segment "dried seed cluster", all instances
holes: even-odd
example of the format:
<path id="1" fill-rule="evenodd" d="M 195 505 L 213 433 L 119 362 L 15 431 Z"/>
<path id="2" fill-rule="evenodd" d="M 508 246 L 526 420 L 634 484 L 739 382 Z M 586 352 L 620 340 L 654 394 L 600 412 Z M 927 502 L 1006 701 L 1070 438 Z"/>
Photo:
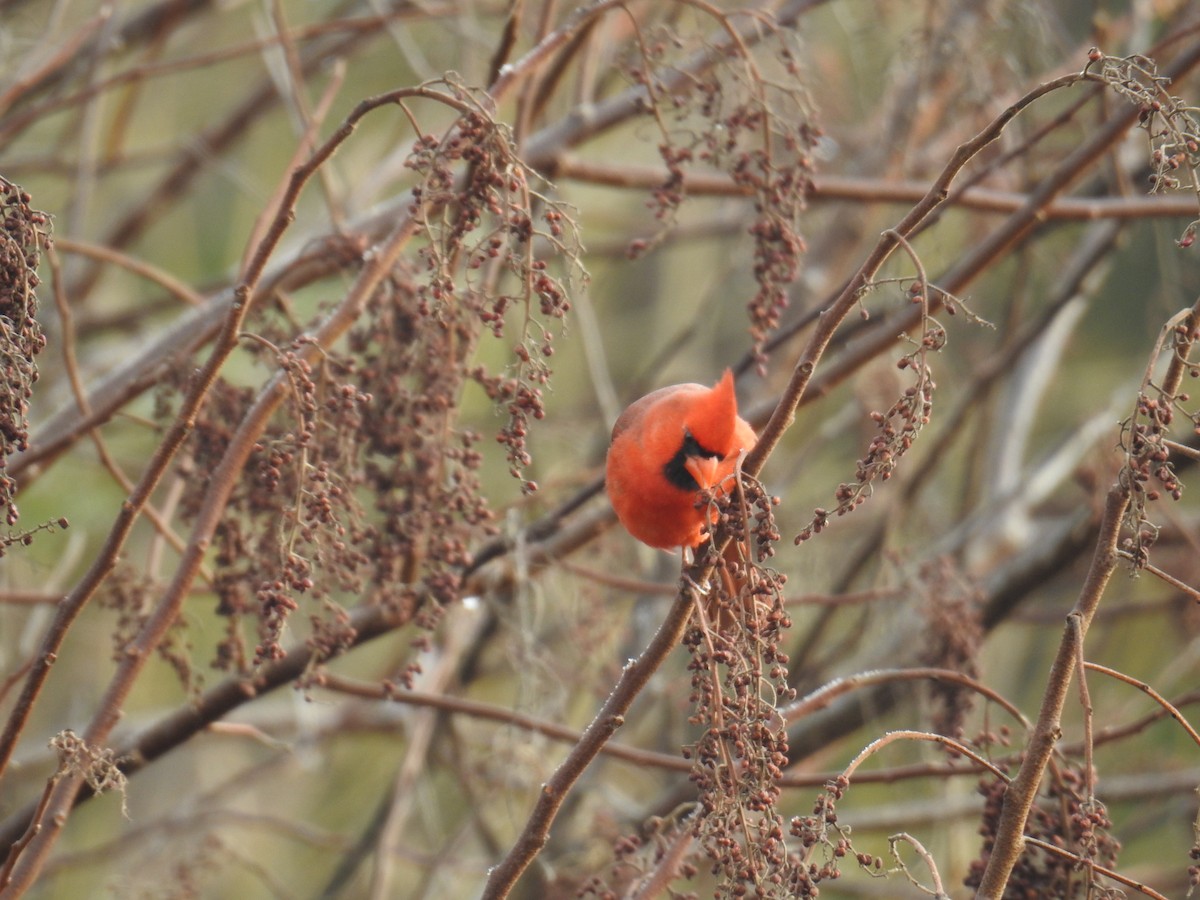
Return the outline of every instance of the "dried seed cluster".
<path id="1" fill-rule="evenodd" d="M 1065 849 L 1089 861 L 1115 869 L 1121 844 L 1108 833 L 1112 824 L 1103 805 L 1086 797 L 1087 783 L 1080 764 L 1060 764 L 1048 773 L 1043 782 L 1044 800 L 1033 807 L 1025 829 L 1026 834 Z M 1086 876 L 1091 870 L 1070 858 L 1050 854 L 1030 844 L 1021 855 L 1009 879 L 1004 896 L 1034 900 L 1051 896 L 1068 900 L 1073 898 L 1120 897 L 1124 893 Z M 978 888 L 994 843 L 1006 787 L 1004 782 L 991 776 L 980 780 L 979 791 L 986 799 L 980 830 L 983 840 L 982 856 L 973 862 L 964 883 L 968 888 Z"/>
<path id="2" fill-rule="evenodd" d="M 1138 396 L 1134 414 L 1122 423 L 1121 444 L 1126 460 L 1118 476 L 1130 499 L 1125 526 L 1131 534 L 1123 541 L 1123 549 L 1129 554 L 1136 569 L 1147 564 L 1150 549 L 1157 540 L 1159 528 L 1149 517 L 1149 506 L 1166 495 L 1177 501 L 1182 497 L 1183 486 L 1175 471 L 1168 442 L 1176 415 L 1191 398 L 1182 391 L 1173 397 L 1150 383 Z M 1177 326 L 1172 334 L 1177 353 L 1200 337 L 1200 333 L 1194 333 L 1190 324 L 1184 323 Z M 1200 434 L 1200 414 L 1184 413 L 1196 434 Z M 1200 377 L 1200 368 L 1193 366 L 1188 368 L 1192 377 Z"/>
<path id="3" fill-rule="evenodd" d="M 442 137 L 418 136 L 407 163 L 415 179 L 409 211 L 419 228 L 416 253 L 399 261 L 370 298 L 343 348 L 314 350 L 287 302 L 254 309 L 246 350 L 287 381 L 287 401 L 260 437 L 246 472 L 235 485 L 213 541 L 218 612 L 228 620 L 215 665 L 244 673 L 284 654 L 285 628 L 306 636 L 320 662 L 356 639 L 342 602 L 383 605 L 431 630 L 443 605 L 459 599 L 461 576 L 481 538 L 495 534 L 494 514 L 479 477 L 485 453 L 483 436 L 459 420 L 462 396 L 470 381 L 479 384 L 505 417 L 497 437 L 526 492 L 537 487 L 525 474 L 532 461 L 526 442 L 530 421 L 543 417 L 542 392 L 551 374 L 553 326 L 569 312 L 568 288 L 538 252 L 574 254 L 575 229 L 565 209 L 533 190 L 507 130 L 490 117 L 486 98 L 449 81 L 440 84 L 460 118 Z M 217 384 L 190 440 L 186 472 L 213 472 L 256 393 L 222 381 Z M 510 364 L 497 374 L 474 361 L 483 336 L 501 338 L 517 328 Z M 206 495 L 206 480 L 190 478 L 182 509 L 193 516 Z M 296 613 L 307 610 L 307 621 L 297 626 Z"/>
<path id="4" fill-rule="evenodd" d="M 500 375 L 477 366 L 466 370 L 508 418 L 496 437 L 506 452 L 512 476 L 521 479 L 524 492 L 536 491 L 537 484 L 523 475 L 532 461 L 526 443 L 530 420 L 544 418 L 543 391 L 552 373 L 546 361 L 553 356 L 553 331 L 544 323 L 561 322 L 571 310 L 567 283 L 553 272 L 534 244 L 543 244 L 555 258 L 565 260 L 570 275 L 583 273 L 577 262 L 578 234 L 569 210 L 533 188 L 506 127 L 492 119 L 489 98 L 450 80 L 444 86 L 460 102 L 470 106 L 450 133 L 440 140 L 427 135 L 418 139 L 407 164 L 422 180 L 413 190 L 412 214 L 424 225 L 428 239 L 420 252 L 425 272 L 415 282 L 418 315 L 433 317 L 454 336 L 450 359 L 462 367 L 477 344 L 481 323 L 496 338 L 504 336 L 515 313 L 521 321 L 513 351 L 516 362 Z M 450 224 L 445 223 L 445 209 L 455 210 Z"/>
<path id="5" fill-rule="evenodd" d="M 832 511 L 822 507 L 815 508 L 812 520 L 795 538 L 796 545 L 823 531 L 833 517 L 845 515 L 861 506 L 871 494 L 875 481 L 890 479 L 902 456 L 909 451 L 922 428 L 929 423 L 933 404 L 933 395 L 936 385 L 932 378 L 932 369 L 925 360 L 924 349 L 937 349 L 944 340 L 944 333 L 939 327 L 933 338 L 927 332 L 926 343 L 920 351 L 900 359 L 899 368 L 914 370 L 916 380 L 885 413 L 871 412 L 871 418 L 878 428 L 863 457 L 858 460 L 854 481 L 840 484 L 835 492 L 836 505 Z"/>
<path id="6" fill-rule="evenodd" d="M 754 275 L 758 289 L 747 305 L 753 350 L 761 370 L 765 370 L 764 345 L 788 303 L 788 288 L 797 276 L 806 245 L 797 225 L 813 180 L 811 151 L 822 132 L 813 122 L 813 111 L 800 85 L 794 36 L 782 31 L 771 36 L 776 56 L 772 61 L 790 76 L 776 81 L 765 77 L 738 51 L 730 48 L 717 65 L 689 80 L 687 90 L 671 89 L 672 56 L 698 50 L 674 31 L 640 44 L 642 57 L 626 68 L 629 79 L 645 88 L 647 109 L 655 118 L 663 137 L 657 149 L 669 175 L 652 193 L 649 205 L 665 228 L 673 224 L 686 197 L 687 167 L 699 165 L 725 172 L 754 200 L 754 216 L 747 230 L 754 243 Z M 638 256 L 657 244 L 665 230 L 652 240 L 638 239 L 629 244 L 629 255 Z"/>
<path id="7" fill-rule="evenodd" d="M 1098 48 L 1091 48 L 1084 72 L 1097 75 L 1114 90 L 1139 107 L 1138 125 L 1146 133 L 1153 170 L 1149 177 L 1152 193 L 1188 187 L 1200 198 L 1200 120 L 1197 116 L 1200 112 L 1180 97 L 1169 93 L 1170 79 L 1158 74 L 1156 61 L 1143 56 L 1114 57 L 1106 55 Z M 1186 226 L 1177 243 L 1184 248 L 1191 246 L 1195 240 L 1200 220 L 1194 220 Z"/>
<path id="8" fill-rule="evenodd" d="M 797 839 L 804 852 L 805 865 L 801 872 L 795 896 L 806 898 L 819 897 L 819 884 L 824 881 L 838 879 L 841 874 L 839 866 L 841 860 L 852 854 L 860 866 L 870 871 L 877 870 L 883 865 L 881 860 L 854 850 L 848 830 L 839 824 L 835 805 L 844 795 L 850 784 L 844 776 L 827 783 L 824 791 L 815 798 L 811 814 L 792 817 L 788 832 Z"/>
<path id="9" fill-rule="evenodd" d="M 50 239 L 48 215 L 32 208 L 30 195 L 12 183 L 0 178 L 0 362 L 5 380 L 0 389 L 0 505 L 5 523 L 11 528 L 17 524 L 19 513 L 15 498 L 17 487 L 15 480 L 6 473 L 7 458 L 28 448 L 29 433 L 28 412 L 33 387 L 39 375 L 34 359 L 45 346 L 46 340 L 36 316 L 38 307 L 36 292 L 39 282 L 37 271 L 41 251 Z M 0 557 L 13 542 L 29 543 L 33 531 L 16 536 L 0 537 Z"/>
<path id="10" fill-rule="evenodd" d="M 699 808 L 694 818 L 694 830 L 720 884 L 718 897 L 760 896 L 771 897 L 800 896 L 793 891 L 804 878 L 798 859 L 785 842 L 785 822 L 778 808 L 779 781 L 788 759 L 786 729 L 776 707 L 795 696 L 788 682 L 788 656 L 779 645 L 792 624 L 781 598 L 785 577 L 758 562 L 770 556 L 779 537 L 771 512 L 776 500 L 756 481 L 743 476 L 739 489 L 714 501 L 718 508 L 717 543 L 728 537 L 741 552 L 713 561 L 725 574 L 712 580 L 711 593 L 704 602 L 710 614 L 690 628 L 683 641 L 690 651 L 692 722 L 703 729 L 700 738 L 683 753 L 693 760 L 691 779 L 697 787 Z"/>
<path id="11" fill-rule="evenodd" d="M 125 803 L 126 776 L 119 767 L 119 761 L 111 749 L 90 745 L 73 731 L 68 728 L 54 736 L 48 743 L 58 756 L 58 773 L 79 773 L 93 792 L 97 794 L 112 790 L 118 791 L 122 796 L 122 813 L 126 812 Z"/>

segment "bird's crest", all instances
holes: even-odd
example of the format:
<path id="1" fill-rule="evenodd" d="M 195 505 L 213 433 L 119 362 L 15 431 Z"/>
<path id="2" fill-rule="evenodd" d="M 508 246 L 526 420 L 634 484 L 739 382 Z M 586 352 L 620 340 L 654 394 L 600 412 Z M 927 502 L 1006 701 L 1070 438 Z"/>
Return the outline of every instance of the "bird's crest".
<path id="1" fill-rule="evenodd" d="M 687 418 L 688 429 L 702 448 L 723 457 L 732 452 L 737 421 L 737 404 L 732 372 L 727 368 L 722 378 L 690 411 Z"/>

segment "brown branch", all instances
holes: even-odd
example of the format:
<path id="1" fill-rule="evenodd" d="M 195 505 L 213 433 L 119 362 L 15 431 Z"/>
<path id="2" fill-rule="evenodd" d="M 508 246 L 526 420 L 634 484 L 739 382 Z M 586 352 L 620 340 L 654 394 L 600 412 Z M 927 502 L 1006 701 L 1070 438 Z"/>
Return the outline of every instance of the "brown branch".
<path id="1" fill-rule="evenodd" d="M 1177 707 L 1146 683 L 1109 667 L 1085 661 L 1084 668 L 1101 673 L 1137 688 L 1149 696 L 1161 707 L 1163 711 L 1177 722 L 1181 726 L 1196 745 L 1200 748 L 1200 733 L 1190 724 Z"/>
<path id="2" fill-rule="evenodd" d="M 1116 564 L 1117 543 L 1128 498 L 1124 490 L 1114 484 L 1108 494 L 1092 563 L 1080 594 L 1063 633 L 1058 652 L 1053 662 L 1040 712 L 1033 731 L 1026 745 L 1026 753 L 1020 770 L 1007 789 L 994 845 L 976 896 L 982 898 L 998 898 L 1002 896 L 1009 876 L 1023 850 L 1025 823 L 1033 806 L 1042 776 L 1061 734 L 1061 713 L 1065 704 L 1078 651 L 1077 643 L 1082 641 Z"/>
<path id="3" fill-rule="evenodd" d="M 1066 197 L 1057 199 L 1041 208 L 1046 220 L 1138 219 L 1168 217 L 1196 217 L 1195 197 L 1152 195 L 1144 197 Z M 807 198 L 814 203 L 850 200 L 861 203 L 913 204 L 925 197 L 931 189 L 927 183 L 904 179 L 894 180 L 852 176 L 818 175 L 813 177 Z M 556 176 L 559 180 L 572 179 L 602 186 L 643 191 L 661 186 L 669 176 L 665 167 L 589 160 L 572 153 L 564 153 L 556 159 Z M 1029 194 L 975 187 L 971 187 L 948 196 L 946 206 L 985 212 L 1009 214 L 1021 209 L 1029 200 Z M 744 197 L 752 195 L 752 189 L 738 183 L 725 173 L 688 171 L 683 174 L 682 190 L 690 196 Z"/>
<path id="4" fill-rule="evenodd" d="M 488 703 L 441 694 L 403 689 L 387 684 L 370 683 L 325 671 L 316 674 L 313 684 L 333 691 L 361 698 L 389 701 L 404 705 L 429 708 L 499 723 L 518 728 L 559 741 L 575 744 L 581 740 L 581 730 Z M 641 765 L 686 772 L 690 770 L 692 764 L 677 756 L 641 749 L 609 741 L 600 748 L 600 753 Z"/>
<path id="5" fill-rule="evenodd" d="M 192 288 L 169 273 L 145 261 L 125 254 L 111 247 L 77 239 L 56 235 L 52 245 L 63 252 L 76 254 L 98 261 L 106 262 L 128 271 L 157 285 L 189 306 L 198 307 L 204 305 L 206 299 Z"/>
<path id="6" fill-rule="evenodd" d="M 929 667 L 893 668 L 861 673 L 838 678 L 822 686 L 808 695 L 780 710 L 786 721 L 792 723 L 826 707 L 838 697 L 866 688 L 914 680 L 946 681 L 963 686 L 979 694 L 1002 708 L 1015 720 L 1028 729 L 1031 724 L 1016 706 L 991 688 L 966 674 L 949 669 Z"/>
<path id="7" fill-rule="evenodd" d="M 1056 845 L 1031 836 L 1026 836 L 1023 841 L 1030 846 L 1034 846 L 1047 853 L 1073 862 L 1078 866 L 1086 868 L 1097 874 L 1101 875 L 1156 900 L 1168 900 L 1168 898 L 1142 883 L 1076 854 Z"/>
<path id="8" fill-rule="evenodd" d="M 690 585 L 685 585 L 654 636 L 638 658 L 629 662 L 613 690 L 578 742 L 540 790 L 534 808 L 517 840 L 502 861 L 491 870 L 482 897 L 486 900 L 500 900 L 508 895 L 522 874 L 548 840 L 551 825 L 571 787 L 624 721 L 626 712 L 665 659 L 680 642 L 693 613 L 693 602 Z"/>
<path id="9" fill-rule="evenodd" d="M 865 746 L 842 771 L 840 778 L 848 782 L 855 780 L 855 772 L 866 760 L 891 744 L 901 741 L 929 742 L 939 744 L 968 759 L 1000 780 L 1007 781 L 1008 777 L 1001 769 L 965 744 L 955 739 L 942 735 L 927 732 L 907 730 L 890 731 Z"/>

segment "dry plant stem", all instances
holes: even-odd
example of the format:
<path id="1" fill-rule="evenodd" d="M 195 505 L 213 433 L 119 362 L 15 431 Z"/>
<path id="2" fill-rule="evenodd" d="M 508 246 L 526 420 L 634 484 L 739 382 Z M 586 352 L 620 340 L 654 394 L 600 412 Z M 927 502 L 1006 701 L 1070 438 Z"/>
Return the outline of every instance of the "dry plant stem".
<path id="1" fill-rule="evenodd" d="M 1154 195 L 1146 197 L 1070 197 L 1057 199 L 1043 208 L 1044 219 L 1051 220 L 1133 219 L 1196 216 L 1195 198 Z M 884 203 L 911 204 L 919 201 L 930 191 L 927 183 L 911 180 L 894 180 L 825 175 L 814 177 L 807 199 L 812 203 L 850 200 L 873 204 Z M 596 161 L 565 153 L 557 161 L 556 177 L 560 180 L 571 179 L 604 186 L 642 191 L 660 186 L 669 175 L 664 167 Z M 947 197 L 947 206 L 1001 214 L 1014 213 L 1029 201 L 1029 194 L 975 187 L 971 187 Z M 749 196 L 751 191 L 725 174 L 688 171 L 683 176 L 682 188 L 689 196 Z"/>
<path id="2" fill-rule="evenodd" d="M 1146 572 L 1153 575 L 1182 593 L 1190 597 L 1195 601 L 1200 601 L 1200 590 L 1184 582 L 1150 563 L 1144 563 L 1142 567 Z M 1120 556 L 1129 560 L 1133 559 L 1132 554 L 1122 551 Z M 1170 444 L 1174 442 L 1164 441 L 1163 444 Z"/>
<path id="3" fill-rule="evenodd" d="M 866 746 L 844 769 L 840 777 L 848 783 L 852 781 L 855 771 L 869 758 L 892 743 L 907 740 L 942 744 L 974 762 L 1001 780 L 1008 780 L 1004 772 L 995 765 L 970 748 L 955 739 L 933 733 L 908 730 L 900 730 L 886 733 Z"/>
<path id="4" fill-rule="evenodd" d="M 903 832 L 888 837 L 889 848 L 893 857 L 900 866 L 908 880 L 923 893 L 929 894 L 937 900 L 949 900 L 949 895 L 945 892 L 939 871 L 932 855 L 924 845 L 913 836 Z M 920 857 L 930 872 L 933 883 L 933 888 L 925 888 L 911 873 L 900 857 L 897 845 L 906 842 Z"/>
<path id="5" fill-rule="evenodd" d="M 1168 898 L 1144 884 L 1113 870 L 1098 864 L 1090 860 L 1082 859 L 1077 855 L 1054 844 L 1032 837 L 1026 837 L 1025 841 L 1030 846 L 1034 846 L 1046 853 L 1076 862 L 1080 867 L 1086 867 L 1094 873 L 1101 875 L 1155 900 L 1168 900 Z"/>
<path id="6" fill-rule="evenodd" d="M 630 706 L 672 650 L 679 645 L 694 609 L 691 587 L 682 589 L 656 633 L 640 656 L 626 665 L 614 689 L 570 753 L 541 788 L 533 810 L 516 842 L 502 861 L 491 870 L 482 896 L 486 900 L 499 900 L 508 896 L 522 874 L 548 840 L 551 825 L 569 790 L 623 721 Z"/>
<path id="7" fill-rule="evenodd" d="M 1177 707 L 1160 694 L 1147 683 L 1133 678 L 1126 674 L 1102 665 L 1085 661 L 1084 668 L 1109 676 L 1139 689 L 1150 697 L 1185 730 L 1194 743 L 1200 748 L 1200 733 L 1190 724 Z"/>
<path id="8" fill-rule="evenodd" d="M 580 730 L 492 704 L 443 694 L 398 689 L 386 684 L 363 682 L 329 672 L 323 672 L 316 676 L 315 684 L 330 690 L 366 699 L 391 701 L 397 704 L 429 708 L 500 723 L 571 744 L 577 743 L 581 735 Z M 602 753 L 641 765 L 646 765 L 686 772 L 691 770 L 691 764 L 677 755 L 654 752 L 610 742 L 601 749 Z"/>
<path id="9" fill-rule="evenodd" d="M 1081 643 L 1117 562 L 1117 544 L 1125 511 L 1129 501 L 1125 491 L 1115 484 L 1108 493 L 1093 560 L 1081 592 L 1064 631 L 1058 652 L 1053 662 L 1041 708 L 1034 730 L 1026 744 L 1022 766 L 1006 791 L 995 842 L 976 896 L 998 900 L 1002 896 L 1013 868 L 1024 849 L 1024 827 L 1036 797 L 1041 778 L 1061 734 L 1061 717 Z"/>
<path id="10" fill-rule="evenodd" d="M 144 260 L 133 257 L 107 246 L 56 235 L 52 243 L 57 250 L 86 257 L 96 261 L 105 262 L 126 270 L 159 286 L 186 304 L 197 307 L 205 305 L 205 297 L 169 273 L 152 265 Z"/>
<path id="11" fill-rule="evenodd" d="M 825 684 L 808 695 L 780 710 L 780 714 L 791 724 L 827 706 L 836 698 L 857 690 L 904 681 L 917 680 L 947 681 L 967 688 L 1001 707 L 1015 720 L 1028 729 L 1031 724 L 1015 705 L 986 685 L 960 672 L 950 669 L 923 667 L 877 670 L 841 677 Z"/>
<path id="12" fill-rule="evenodd" d="M 1195 461 L 1200 461 L 1200 450 L 1165 438 L 1162 443 L 1173 453 L 1185 456 Z"/>
<path id="13" fill-rule="evenodd" d="M 1079 683 L 1079 699 L 1083 721 L 1082 726 L 1083 734 L 1085 801 L 1090 804 L 1095 800 L 1095 783 L 1093 761 L 1094 752 L 1093 721 L 1094 711 L 1087 682 L 1083 635 L 1080 633 L 1075 636 L 1076 652 L 1075 668 Z M 1077 613 L 1073 612 L 1068 615 L 1068 625 L 1079 632 L 1081 628 L 1081 620 Z"/>

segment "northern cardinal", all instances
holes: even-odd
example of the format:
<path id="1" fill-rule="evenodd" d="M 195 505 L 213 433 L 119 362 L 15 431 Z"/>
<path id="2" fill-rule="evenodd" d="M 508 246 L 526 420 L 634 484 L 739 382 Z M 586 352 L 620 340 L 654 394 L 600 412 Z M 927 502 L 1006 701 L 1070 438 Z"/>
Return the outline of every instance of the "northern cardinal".
<path id="1" fill-rule="evenodd" d="M 691 383 L 661 388 L 637 400 L 622 413 L 614 425 L 606 466 L 606 489 L 619 519 L 634 538 L 661 549 L 696 548 L 706 539 L 707 513 L 696 506 L 701 490 L 727 491 L 740 454 L 754 447 L 757 438 L 749 423 L 738 416 L 732 373 L 728 369 L 713 388 Z"/>

